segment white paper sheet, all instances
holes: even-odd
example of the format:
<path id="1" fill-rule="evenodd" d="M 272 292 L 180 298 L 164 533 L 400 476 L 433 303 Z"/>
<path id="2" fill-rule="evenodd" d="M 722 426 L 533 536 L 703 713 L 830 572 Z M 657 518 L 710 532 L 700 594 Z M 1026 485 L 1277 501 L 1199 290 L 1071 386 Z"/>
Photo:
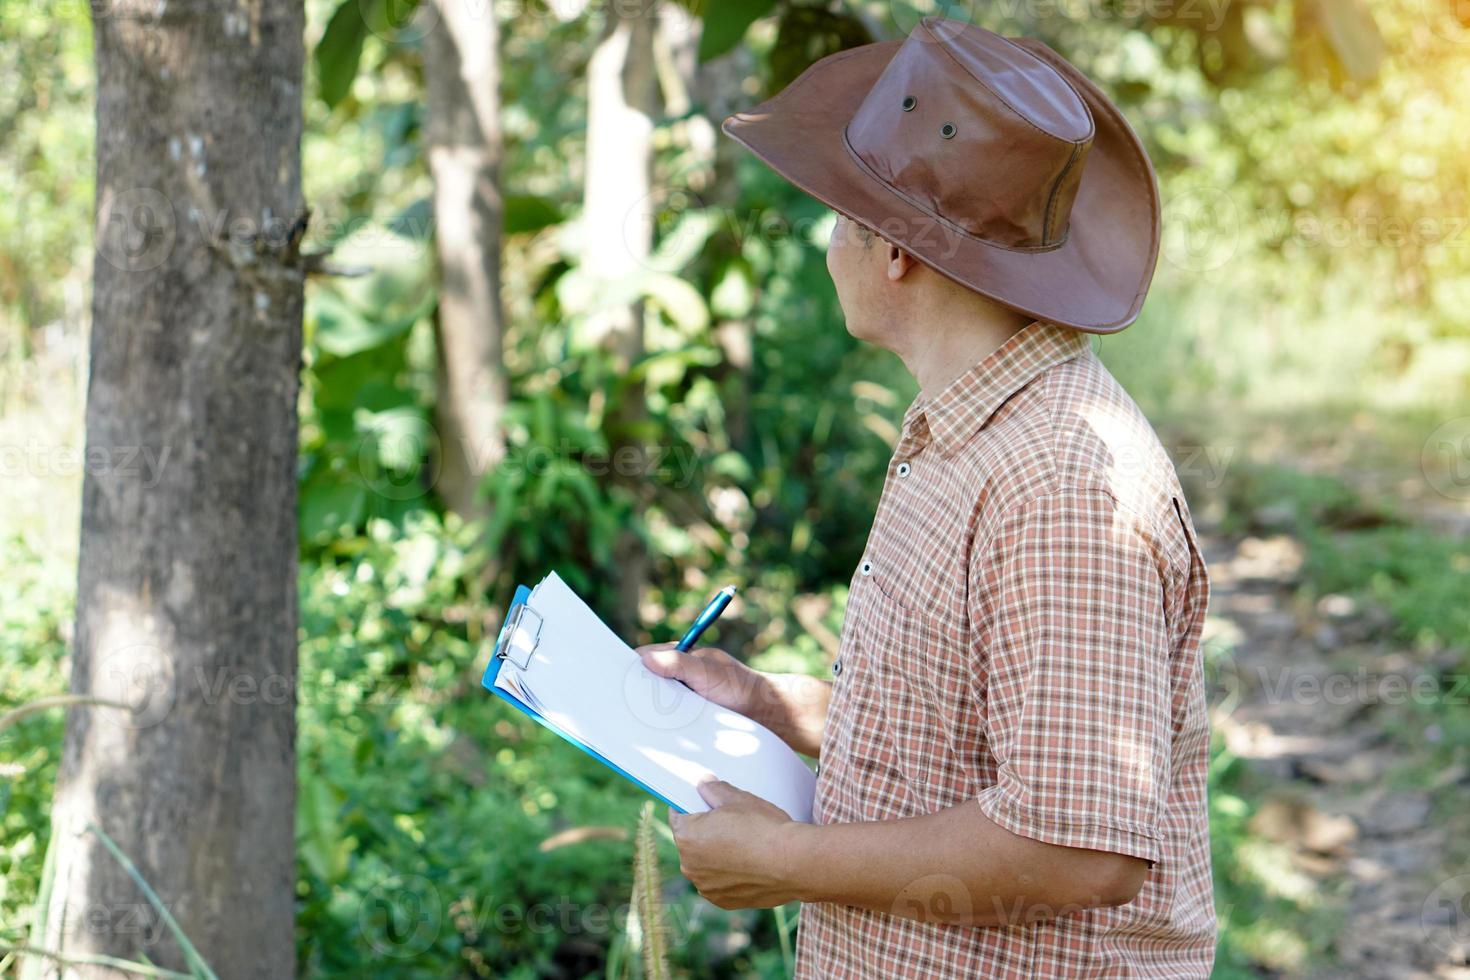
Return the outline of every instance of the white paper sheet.
<path id="1" fill-rule="evenodd" d="M 526 670 L 506 659 L 495 683 L 533 706 L 547 719 L 688 812 L 708 810 L 695 786 L 710 775 L 768 800 L 799 821 L 811 822 L 816 777 L 806 763 L 772 732 L 748 718 L 710 702 L 678 682 L 659 677 L 645 668 L 636 652 L 615 635 L 553 571 L 534 588 L 528 604 L 543 620 Z M 519 630 L 506 641 L 520 661 L 533 638 L 529 630 Z"/>

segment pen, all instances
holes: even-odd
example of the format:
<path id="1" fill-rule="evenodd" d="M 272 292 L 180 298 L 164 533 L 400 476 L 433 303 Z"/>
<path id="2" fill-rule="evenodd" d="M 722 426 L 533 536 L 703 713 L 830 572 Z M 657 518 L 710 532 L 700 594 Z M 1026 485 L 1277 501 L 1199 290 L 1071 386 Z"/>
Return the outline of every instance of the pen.
<path id="1" fill-rule="evenodd" d="M 689 652 L 707 628 L 713 624 L 725 610 L 737 591 L 735 585 L 728 585 L 715 596 L 698 616 L 693 624 L 675 647 L 679 652 Z"/>

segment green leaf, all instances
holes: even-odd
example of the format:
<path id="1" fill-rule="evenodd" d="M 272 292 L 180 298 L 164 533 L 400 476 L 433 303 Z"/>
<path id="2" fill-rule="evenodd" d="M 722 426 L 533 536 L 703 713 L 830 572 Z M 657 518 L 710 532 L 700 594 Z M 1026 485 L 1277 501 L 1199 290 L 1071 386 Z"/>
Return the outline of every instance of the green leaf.
<path id="1" fill-rule="evenodd" d="M 600 497 L 597 484 L 586 470 L 576 466 L 572 466 L 567 469 L 567 480 L 570 488 L 580 500 L 587 514 L 597 514 L 602 508 L 604 503 Z"/>
<path id="2" fill-rule="evenodd" d="M 51 902 L 51 896 L 54 889 L 56 873 L 56 864 L 61 846 L 61 835 L 53 835 L 49 842 L 44 859 L 39 889 L 33 909 L 30 935 L 35 936 L 46 936 Z M 43 975 L 42 962 L 39 957 L 28 957 L 23 963 L 19 976 L 21 980 L 39 980 Z"/>
<path id="3" fill-rule="evenodd" d="M 356 527 L 363 519 L 367 502 L 367 488 L 359 481 L 344 480 L 329 474 L 322 473 L 314 476 L 301 489 L 299 516 L 300 534 L 304 540 L 311 541 L 336 535 L 343 526 Z"/>
<path id="4" fill-rule="evenodd" d="M 538 482 L 533 494 L 533 505 L 539 511 L 543 512 L 549 509 L 560 487 L 564 471 L 562 465 L 554 464 L 549 466 Z"/>
<path id="5" fill-rule="evenodd" d="M 337 827 L 338 800 L 326 780 L 309 776 L 301 781 L 297 823 L 299 839 L 298 847 L 302 858 L 316 875 L 329 884 L 337 882 L 345 875 L 347 868 L 347 854 Z"/>
<path id="6" fill-rule="evenodd" d="M 718 316 L 728 319 L 739 319 L 748 316 L 754 304 L 754 290 L 748 265 L 739 259 L 726 263 L 710 296 L 710 308 Z"/>
<path id="7" fill-rule="evenodd" d="M 379 411 L 414 403 L 412 390 L 397 383 L 406 364 L 405 355 L 406 337 L 401 336 L 388 342 L 345 358 L 323 357 L 312 367 L 316 382 L 314 394 L 315 404 L 319 412 L 354 412 L 359 409 Z M 349 437 L 355 433 L 355 426 L 349 417 L 347 430 Z M 334 433 L 340 433 L 339 420 L 332 419 Z"/>
<path id="8" fill-rule="evenodd" d="M 643 280 L 642 286 L 644 294 L 664 311 L 672 322 L 687 331 L 696 332 L 704 329 L 709 324 L 709 311 L 701 292 L 686 281 L 674 275 L 650 272 Z"/>
<path id="9" fill-rule="evenodd" d="M 657 244 L 647 263 L 648 267 L 668 274 L 679 273 L 700 254 L 709 238 L 719 229 L 719 216 L 714 210 L 700 206 L 662 216 L 659 223 L 660 232 Z"/>
<path id="10" fill-rule="evenodd" d="M 751 24 L 774 8 L 776 0 L 714 0 L 707 4 L 702 4 L 703 27 L 698 50 L 698 61 L 705 62 L 714 59 L 734 48 L 742 39 Z"/>
<path id="11" fill-rule="evenodd" d="M 492 518 L 485 532 L 486 547 L 493 552 L 498 552 L 502 545 L 506 534 L 510 529 L 515 517 L 518 491 L 522 481 L 514 477 L 508 476 L 501 479 L 492 494 L 493 498 Z"/>
<path id="12" fill-rule="evenodd" d="M 749 462 L 742 454 L 732 451 L 726 451 L 716 456 L 711 463 L 711 472 L 737 483 L 741 483 L 751 480 L 753 476 Z"/>
<path id="13" fill-rule="evenodd" d="M 379 464 L 397 471 L 412 471 L 419 467 L 431 446 L 432 431 L 424 414 L 417 406 L 407 405 L 377 412 L 360 411 L 355 419 L 356 427 L 372 445 L 373 456 Z"/>
<path id="14" fill-rule="evenodd" d="M 388 228 L 396 234 L 413 241 L 426 241 L 432 239 L 434 229 L 432 203 L 431 198 L 423 197 L 416 200 L 405 208 L 388 223 Z"/>
<path id="15" fill-rule="evenodd" d="M 715 349 L 701 346 L 666 350 L 648 355 L 634 364 L 618 382 L 613 392 L 620 397 L 633 397 L 632 390 L 645 384 L 655 388 L 681 383 L 690 371 L 700 367 L 712 367 L 722 362 L 721 354 Z M 659 429 L 645 434 L 657 441 L 662 437 Z"/>
<path id="16" fill-rule="evenodd" d="M 550 394 L 540 393 L 535 398 L 533 405 L 534 414 L 531 432 L 533 443 L 553 449 L 557 430 L 556 407 Z"/>
<path id="17" fill-rule="evenodd" d="M 357 74 L 363 47 L 368 31 L 358 0 L 343 0 L 331 18 L 314 52 L 319 85 L 319 94 L 326 106 L 334 108 L 346 97 Z"/>
<path id="18" fill-rule="evenodd" d="M 384 319 L 375 318 L 361 312 L 327 292 L 321 291 L 312 302 L 312 311 L 315 321 L 314 340 L 321 349 L 337 357 L 345 358 L 380 345 L 389 339 L 408 330 L 430 311 L 428 302 L 398 318 Z"/>
<path id="19" fill-rule="evenodd" d="M 505 234 L 511 235 L 535 232 L 559 223 L 564 220 L 565 216 L 555 203 L 548 198 L 532 195 L 506 195 L 503 204 L 503 229 Z"/>
<path id="20" fill-rule="evenodd" d="M 566 216 L 553 200 L 542 196 L 509 194 L 504 196 L 502 207 L 502 228 L 505 235 L 532 233 L 562 222 Z M 415 241 L 432 240 L 434 227 L 432 199 L 424 196 L 410 204 L 389 222 L 388 226 L 394 233 Z"/>
<path id="21" fill-rule="evenodd" d="M 419 0 L 374 0 L 364 7 L 363 14 L 367 20 L 369 29 L 380 37 L 389 38 L 408 25 L 413 18 L 419 5 Z"/>

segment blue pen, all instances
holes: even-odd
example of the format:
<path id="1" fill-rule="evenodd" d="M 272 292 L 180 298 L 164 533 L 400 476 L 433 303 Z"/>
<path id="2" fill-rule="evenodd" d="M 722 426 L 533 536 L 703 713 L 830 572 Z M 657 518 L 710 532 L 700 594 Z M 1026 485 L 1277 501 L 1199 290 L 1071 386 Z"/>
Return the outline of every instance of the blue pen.
<path id="1" fill-rule="evenodd" d="M 709 627 L 721 616 L 737 592 L 735 585 L 728 585 L 715 596 L 698 616 L 693 624 L 678 643 L 675 648 L 682 653 L 690 651 L 703 633 Z"/>

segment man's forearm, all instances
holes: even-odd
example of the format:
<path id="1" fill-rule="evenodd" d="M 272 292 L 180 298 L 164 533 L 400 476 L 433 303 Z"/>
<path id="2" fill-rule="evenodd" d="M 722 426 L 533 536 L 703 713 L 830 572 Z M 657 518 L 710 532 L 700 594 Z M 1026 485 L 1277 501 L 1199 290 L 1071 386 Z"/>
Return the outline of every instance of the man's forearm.
<path id="1" fill-rule="evenodd" d="M 831 683 L 805 674 L 766 674 L 758 674 L 763 686 L 751 700 L 749 715 L 783 739 L 796 751 L 814 757 L 818 756 L 826 720 L 831 691 Z"/>
<path id="2" fill-rule="evenodd" d="M 992 926 L 1040 921 L 1092 907 L 1124 904 L 1135 896 L 1147 874 L 1146 861 L 1122 855 L 1053 845 L 1015 835 L 991 822 L 972 801 L 931 815 L 897 820 L 817 826 L 793 823 L 781 837 L 774 858 L 788 867 L 793 899 L 858 907 L 912 919 L 960 925 Z"/>

